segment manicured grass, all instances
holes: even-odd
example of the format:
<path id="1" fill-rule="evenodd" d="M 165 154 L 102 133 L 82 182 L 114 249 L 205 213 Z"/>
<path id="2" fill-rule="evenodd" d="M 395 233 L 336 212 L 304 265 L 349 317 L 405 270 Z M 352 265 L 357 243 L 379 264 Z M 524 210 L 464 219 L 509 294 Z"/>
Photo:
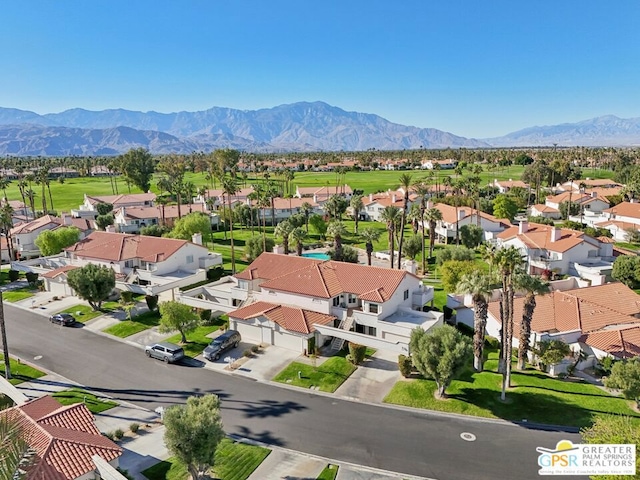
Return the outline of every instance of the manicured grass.
<path id="1" fill-rule="evenodd" d="M 18 363 L 17 359 L 10 358 L 10 366 L 12 377 L 10 381 L 11 384 L 15 385 L 45 376 L 45 373 L 30 366 L 22 363 Z M 0 374 L 4 379 L 5 371 L 4 356 L 0 353 Z"/>
<path id="2" fill-rule="evenodd" d="M 218 478 L 226 480 L 246 480 L 270 453 L 270 449 L 236 442 L 229 439 L 223 439 L 216 449 L 216 462 L 212 478 Z M 150 480 L 187 480 L 189 476 L 185 465 L 179 462 L 174 456 L 165 461 L 159 462 L 141 473 Z"/>
<path id="3" fill-rule="evenodd" d="M 447 389 L 448 399 L 438 400 L 433 397 L 437 386 L 433 380 L 403 380 L 397 383 L 384 400 L 388 403 L 448 412 L 516 421 L 524 420 L 537 423 L 581 427 L 590 426 L 596 416 L 607 414 L 622 414 L 637 417 L 640 427 L 640 415 L 629 407 L 629 402 L 619 397 L 614 397 L 597 387 L 586 383 L 566 381 L 550 377 L 539 371 L 531 369 L 523 372 L 513 371 L 512 383 L 515 387 L 507 390 L 507 402 L 500 401 L 501 376 L 497 372 L 497 352 L 491 351 L 483 373 L 467 371 Z"/>
<path id="4" fill-rule="evenodd" d="M 77 322 L 85 323 L 95 318 L 104 314 L 104 312 L 100 311 L 94 311 L 90 306 L 83 304 L 78 304 L 67 308 L 55 313 L 69 313 L 73 315 Z"/>
<path id="5" fill-rule="evenodd" d="M 64 405 L 70 405 L 78 403 L 84 403 L 91 412 L 95 414 L 103 412 L 117 406 L 117 403 L 112 401 L 99 399 L 92 393 L 79 389 L 73 388 L 75 389 L 66 390 L 54 393 L 52 396 Z"/>
<path id="6" fill-rule="evenodd" d="M 317 480 L 335 480 L 336 477 L 338 472 L 338 466 L 336 465 L 328 465 L 328 466 L 323 469 L 323 470 L 317 478 Z"/>
<path id="7" fill-rule="evenodd" d="M 182 345 L 186 356 L 195 357 L 201 354 L 211 341 L 211 338 L 206 336 L 219 329 L 223 321 L 220 321 L 213 325 L 199 326 L 193 331 L 186 334 L 187 342 L 186 344 L 181 344 L 181 335 L 178 333 L 166 339 L 164 341 Z"/>
<path id="8" fill-rule="evenodd" d="M 122 338 L 138 333 L 152 327 L 159 325 L 160 319 L 160 315 L 157 311 L 149 312 L 149 311 L 134 317 L 133 320 L 124 320 L 114 325 L 103 330 L 103 332 Z"/>
<path id="9" fill-rule="evenodd" d="M 317 387 L 322 391 L 332 393 L 358 368 L 345 359 L 345 355 L 342 354 L 331 357 L 317 367 L 310 365 L 297 362 L 293 362 L 272 379 L 277 382 L 285 383 L 304 388 Z"/>
<path id="10" fill-rule="evenodd" d="M 9 290 L 2 293 L 3 300 L 11 303 L 20 301 L 34 296 L 37 291 L 29 287 L 19 288 L 20 289 Z"/>

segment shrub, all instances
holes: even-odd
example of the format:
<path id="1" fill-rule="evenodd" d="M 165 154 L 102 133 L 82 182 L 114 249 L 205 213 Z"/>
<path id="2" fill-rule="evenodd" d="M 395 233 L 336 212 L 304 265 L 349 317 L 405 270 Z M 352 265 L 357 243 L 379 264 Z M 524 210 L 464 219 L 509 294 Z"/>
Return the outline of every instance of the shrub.
<path id="1" fill-rule="evenodd" d="M 402 354 L 398 355 L 398 365 L 400 373 L 403 377 L 408 378 L 411 376 L 413 366 L 411 358 Z"/>
<path id="2" fill-rule="evenodd" d="M 463 323 L 456 323 L 456 325 L 455 325 L 458 330 L 459 331 L 466 336 L 471 337 L 475 336 L 474 335 L 474 328 L 471 327 Z M 449 307 L 444 307 L 447 308 Z"/>
<path id="3" fill-rule="evenodd" d="M 113 441 L 115 440 L 115 437 L 113 432 L 105 432 L 101 433 L 107 438 Z"/>
<path id="4" fill-rule="evenodd" d="M 38 279 L 38 273 L 34 272 L 27 272 L 25 275 L 26 279 L 31 287 L 35 286 Z"/>
<path id="5" fill-rule="evenodd" d="M 251 352 L 254 353 L 258 353 L 260 350 L 260 346 L 258 345 L 252 345 L 251 348 Z"/>
<path id="6" fill-rule="evenodd" d="M 133 300 L 133 292 L 129 291 L 122 291 L 120 292 L 121 302 L 126 304 L 131 303 Z"/>
<path id="7" fill-rule="evenodd" d="M 352 358 L 351 362 L 355 365 L 361 364 L 364 359 L 366 352 L 366 346 L 353 343 L 349 342 L 349 352 Z"/>
<path id="8" fill-rule="evenodd" d="M 251 349 L 247 349 L 243 351 L 243 356 L 248 358 L 252 356 L 252 351 Z"/>
<path id="9" fill-rule="evenodd" d="M 612 357 L 604 357 L 599 361 L 599 365 L 604 375 L 610 375 L 612 368 L 614 364 L 614 361 Z"/>
<path id="10" fill-rule="evenodd" d="M 494 337 L 489 336 L 485 336 L 485 346 L 489 348 L 495 349 L 499 349 L 500 347 L 500 340 Z"/>
<path id="11" fill-rule="evenodd" d="M 140 426 L 139 424 L 134 422 L 130 424 L 129 429 L 134 434 L 138 432 Z"/>
<path id="12" fill-rule="evenodd" d="M 457 247 L 455 248 L 447 248 L 440 251 L 437 255 L 437 261 L 438 265 L 441 265 L 448 261 L 456 260 L 459 261 L 475 261 L 475 253 L 474 251 L 464 247 Z"/>
<path id="13" fill-rule="evenodd" d="M 20 271 L 12 269 L 8 271 L 8 275 L 10 282 L 14 282 L 18 280 Z"/>
<path id="14" fill-rule="evenodd" d="M 58 296 L 54 296 L 53 295 L 52 300 L 55 301 L 59 300 Z"/>
<path id="15" fill-rule="evenodd" d="M 118 428 L 113 433 L 114 438 L 117 440 L 118 440 L 122 439 L 124 435 L 124 431 L 122 429 Z"/>
<path id="16" fill-rule="evenodd" d="M 146 295 L 145 298 L 146 303 L 150 311 L 152 311 L 156 309 L 158 304 L 158 296 L 156 295 Z"/>
<path id="17" fill-rule="evenodd" d="M 216 281 L 220 279 L 224 274 L 224 270 L 221 266 L 218 266 L 208 269 L 206 275 L 207 276 L 207 280 L 214 281 Z"/>
<path id="18" fill-rule="evenodd" d="M 204 310 L 200 310 L 199 314 L 202 324 L 206 325 L 210 324 L 211 320 L 211 313 L 212 313 L 210 309 L 202 309 Z"/>

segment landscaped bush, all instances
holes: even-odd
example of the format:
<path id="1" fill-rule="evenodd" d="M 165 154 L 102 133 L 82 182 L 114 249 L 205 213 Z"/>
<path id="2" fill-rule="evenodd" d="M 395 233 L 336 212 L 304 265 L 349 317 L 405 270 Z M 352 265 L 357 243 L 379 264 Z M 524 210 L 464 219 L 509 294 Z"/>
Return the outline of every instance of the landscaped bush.
<path id="1" fill-rule="evenodd" d="M 145 298 L 146 303 L 150 311 L 152 311 L 156 309 L 158 304 L 158 296 L 156 295 L 146 295 Z"/>
<path id="2" fill-rule="evenodd" d="M 30 286 L 35 287 L 38 279 L 38 273 L 34 272 L 27 272 L 25 275 L 26 279 L 28 282 Z"/>
<path id="3" fill-rule="evenodd" d="M 102 434 L 107 438 L 113 441 L 115 440 L 115 437 L 113 432 L 103 432 Z"/>
<path id="4" fill-rule="evenodd" d="M 212 281 L 216 281 L 220 279 L 224 274 L 224 270 L 225 269 L 220 266 L 216 266 L 216 267 L 211 268 L 206 272 L 207 280 Z"/>
<path id="5" fill-rule="evenodd" d="M 349 352 L 350 358 L 348 357 L 351 362 L 355 365 L 361 364 L 364 360 L 366 352 L 366 346 L 353 343 L 349 341 Z"/>
<path id="6" fill-rule="evenodd" d="M 485 345 L 487 348 L 496 349 L 496 350 L 500 348 L 500 340 L 496 338 L 490 336 L 486 336 L 485 339 Z"/>
<path id="7" fill-rule="evenodd" d="M 199 316 L 202 324 L 205 325 L 209 325 L 211 321 L 211 310 L 209 309 L 204 309 L 199 311 Z"/>
<path id="8" fill-rule="evenodd" d="M 8 275 L 10 282 L 14 282 L 18 280 L 20 272 L 17 270 L 12 269 L 8 271 Z"/>
<path id="9" fill-rule="evenodd" d="M 245 349 L 243 353 L 243 356 L 248 358 L 252 357 L 252 351 L 249 349 Z"/>
<path id="10" fill-rule="evenodd" d="M 474 328 L 471 327 L 463 323 L 456 323 L 456 328 L 463 334 L 467 336 L 472 337 L 474 336 Z M 449 308 L 445 306 L 445 318 L 447 314 L 447 308 Z"/>
<path id="11" fill-rule="evenodd" d="M 400 373 L 403 377 L 408 378 L 411 376 L 413 366 L 411 358 L 402 354 L 398 355 L 398 365 Z"/>
<path id="12" fill-rule="evenodd" d="M 438 265 L 442 265 L 444 263 L 448 261 L 454 260 L 461 261 L 475 261 L 475 253 L 474 251 L 464 247 L 457 247 L 455 248 L 448 248 L 441 250 L 437 254 L 437 261 Z"/>
<path id="13" fill-rule="evenodd" d="M 122 429 L 118 428 L 113 433 L 114 438 L 117 440 L 118 440 L 122 439 L 124 435 L 124 431 Z"/>
<path id="14" fill-rule="evenodd" d="M 258 345 L 252 345 L 251 348 L 251 352 L 254 353 L 258 353 L 260 350 L 260 346 Z"/>
<path id="15" fill-rule="evenodd" d="M 121 299 L 121 302 L 127 304 L 127 303 L 131 303 L 133 300 L 133 292 L 129 291 L 121 291 L 120 295 Z"/>
<path id="16" fill-rule="evenodd" d="M 129 429 L 134 434 L 138 432 L 140 426 L 139 424 L 134 422 L 130 424 Z"/>

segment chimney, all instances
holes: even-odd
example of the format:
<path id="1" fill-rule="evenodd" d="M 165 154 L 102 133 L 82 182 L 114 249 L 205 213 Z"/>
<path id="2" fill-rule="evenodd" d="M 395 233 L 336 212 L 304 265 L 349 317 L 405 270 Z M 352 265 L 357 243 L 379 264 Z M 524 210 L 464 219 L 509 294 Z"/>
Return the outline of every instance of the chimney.
<path id="1" fill-rule="evenodd" d="M 512 178 L 509 178 L 509 182 L 512 182 L 513 181 Z"/>
<path id="2" fill-rule="evenodd" d="M 121 208 L 122 217 L 126 217 L 126 210 L 124 206 L 122 207 Z"/>
<path id="3" fill-rule="evenodd" d="M 430 200 L 429 199 L 426 203 L 426 209 L 430 209 L 434 207 L 434 205 L 432 201 Z"/>
<path id="4" fill-rule="evenodd" d="M 284 254 L 284 248 L 282 245 L 276 244 L 278 245 L 274 245 L 272 252 L 276 254 Z"/>
<path id="5" fill-rule="evenodd" d="M 519 234 L 524 234 L 528 232 L 528 221 L 522 220 L 519 224 Z"/>
<path id="6" fill-rule="evenodd" d="M 591 198 L 597 198 L 597 192 L 593 191 L 595 192 L 591 192 Z"/>
<path id="7" fill-rule="evenodd" d="M 552 227 L 550 231 L 550 240 L 552 243 L 558 241 L 561 237 L 561 229 L 556 227 Z"/>
<path id="8" fill-rule="evenodd" d="M 68 225 L 66 226 L 72 225 L 72 218 L 70 215 L 66 214 L 62 214 L 62 217 L 63 225 Z"/>
<path id="9" fill-rule="evenodd" d="M 116 233 L 116 230 L 114 225 L 108 225 L 107 227 L 106 225 L 105 231 L 108 233 Z"/>
<path id="10" fill-rule="evenodd" d="M 404 269 L 410 273 L 415 275 L 417 270 L 417 262 L 413 260 L 408 260 L 404 262 Z"/>
<path id="11" fill-rule="evenodd" d="M 395 193 L 391 195 L 391 199 L 392 203 L 396 203 L 396 197 Z"/>
<path id="12" fill-rule="evenodd" d="M 202 234 L 203 233 L 197 232 L 192 235 L 192 243 L 196 244 L 197 245 L 203 245 L 203 241 Z"/>
<path id="13" fill-rule="evenodd" d="M 369 196 L 369 201 L 372 202 L 373 200 L 373 193 L 370 193 Z"/>
<path id="14" fill-rule="evenodd" d="M 466 210 L 462 209 L 458 211 L 458 221 L 462 220 L 466 215 Z"/>
<path id="15" fill-rule="evenodd" d="M 317 196 L 314 192 L 313 197 L 313 203 L 316 204 L 317 202 Z"/>

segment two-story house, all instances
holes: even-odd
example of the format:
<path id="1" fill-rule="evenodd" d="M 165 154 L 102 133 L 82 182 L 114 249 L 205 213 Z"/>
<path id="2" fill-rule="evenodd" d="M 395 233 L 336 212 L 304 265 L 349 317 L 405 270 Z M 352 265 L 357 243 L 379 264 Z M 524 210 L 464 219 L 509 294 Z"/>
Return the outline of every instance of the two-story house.
<path id="1" fill-rule="evenodd" d="M 387 192 L 369 194 L 367 197 L 363 197 L 363 208 L 360 213 L 360 220 L 377 221 L 382 221 L 382 213 L 387 206 L 394 206 L 402 210 L 404 209 L 404 189 L 401 188 L 395 191 L 388 190 Z M 415 193 L 410 193 L 408 206 L 411 207 L 411 205 L 417 201 L 418 197 Z"/>
<path id="2" fill-rule="evenodd" d="M 522 221 L 518 226 L 514 226 L 497 235 L 498 247 L 514 246 L 520 250 L 526 260 L 528 273 L 540 275 L 548 271 L 560 274 L 566 274 L 590 279 L 594 285 L 602 284 L 610 279 L 614 259 L 612 244 L 603 242 L 580 231 Z"/>
<path id="3" fill-rule="evenodd" d="M 83 204 L 77 209 L 70 211 L 74 217 L 94 218 L 98 215 L 97 204 L 102 203 L 111 204 L 114 210 L 123 207 L 146 207 L 153 206 L 156 199 L 156 194 L 150 193 L 112 195 L 102 196 L 92 196 L 85 194 Z"/>
<path id="4" fill-rule="evenodd" d="M 599 196 L 597 192 L 586 193 L 572 192 L 564 192 L 557 195 L 545 197 L 545 205 L 559 210 L 562 203 L 569 202 L 579 205 L 580 209 L 584 212 L 593 213 L 599 213 L 608 208 L 609 208 L 609 201 L 605 197 Z"/>
<path id="5" fill-rule="evenodd" d="M 228 206 L 229 201 L 223 189 L 209 189 L 203 194 L 199 194 L 193 199 L 193 203 L 202 203 L 212 210 L 218 210 L 224 203 L 224 207 Z M 233 208 L 240 204 L 248 204 L 250 196 L 254 191 L 253 187 L 246 187 L 238 190 L 235 194 L 231 196 L 231 207 Z"/>
<path id="6" fill-rule="evenodd" d="M 40 233 L 46 230 L 52 230 L 60 227 L 63 223 L 60 218 L 49 215 L 46 215 L 31 221 L 22 223 L 15 226 L 10 230 L 16 255 L 18 258 L 30 258 L 40 256 L 40 250 L 35 244 L 35 240 Z"/>
<path id="7" fill-rule="evenodd" d="M 343 195 L 348 200 L 352 197 L 353 191 L 349 185 L 345 184 L 345 185 L 317 187 L 302 187 L 296 186 L 296 193 L 292 196 L 299 198 L 313 198 L 316 203 L 324 203 L 333 195 Z"/>
<path id="8" fill-rule="evenodd" d="M 628 241 L 628 230 L 634 230 L 636 231 L 640 230 L 640 203 L 633 201 L 631 202 L 623 202 L 610 208 L 604 210 L 598 222 L 594 224 L 596 227 L 608 229 L 612 234 L 614 239 L 618 241 Z"/>
<path id="9" fill-rule="evenodd" d="M 114 216 L 114 225 L 117 232 L 126 233 L 139 233 L 141 228 L 153 225 L 164 225 L 171 228 L 179 218 L 194 212 L 200 212 L 208 216 L 212 227 L 218 224 L 219 218 L 217 214 L 209 211 L 206 204 L 198 203 L 176 206 L 178 205 L 158 205 L 147 207 L 122 207 L 116 210 Z"/>
<path id="10" fill-rule="evenodd" d="M 499 219 L 491 215 L 466 206 L 456 207 L 441 203 L 435 204 L 428 202 L 427 208 L 434 208 L 440 211 L 442 215 L 442 220 L 437 222 L 435 232 L 439 240 L 446 243 L 449 243 L 456 238 L 456 232 L 459 232 L 460 228 L 466 225 L 479 225 L 485 233 L 485 239 L 489 240 L 512 225 L 507 219 Z M 425 225 L 428 230 L 429 225 Z"/>
<path id="11" fill-rule="evenodd" d="M 262 207 L 257 202 L 253 202 L 253 206 L 258 209 L 258 218 L 260 219 L 264 218 L 266 223 L 270 225 L 275 218 L 275 225 L 287 219 L 293 215 L 300 213 L 303 204 L 307 203 L 311 205 L 312 209 L 311 214 L 321 214 L 323 212 L 318 203 L 314 199 L 302 197 L 304 198 L 293 197 L 287 198 L 275 197 L 271 206 Z"/>
<path id="12" fill-rule="evenodd" d="M 507 180 L 509 181 L 503 180 L 494 179 L 492 186 L 496 188 L 500 194 L 504 194 L 513 188 L 521 188 L 527 190 L 531 187 L 526 183 L 520 180 L 515 180 L 511 179 Z"/>
<path id="13" fill-rule="evenodd" d="M 242 272 L 229 281 L 225 291 L 221 284 L 215 285 L 209 293 L 206 287 L 181 294 L 180 301 L 201 308 L 221 309 L 228 312 L 231 328 L 237 329 L 249 341 L 278 345 L 301 352 L 324 344 L 333 339 L 335 348 L 339 348 L 345 340 L 399 352 L 407 352 L 411 331 L 418 326 L 428 329 L 442 323 L 442 314 L 437 312 L 422 312 L 422 307 L 433 299 L 433 289 L 423 285 L 419 278 L 407 271 L 269 253 L 263 253 Z M 232 297 L 239 308 L 220 307 L 223 302 L 214 297 Z"/>

